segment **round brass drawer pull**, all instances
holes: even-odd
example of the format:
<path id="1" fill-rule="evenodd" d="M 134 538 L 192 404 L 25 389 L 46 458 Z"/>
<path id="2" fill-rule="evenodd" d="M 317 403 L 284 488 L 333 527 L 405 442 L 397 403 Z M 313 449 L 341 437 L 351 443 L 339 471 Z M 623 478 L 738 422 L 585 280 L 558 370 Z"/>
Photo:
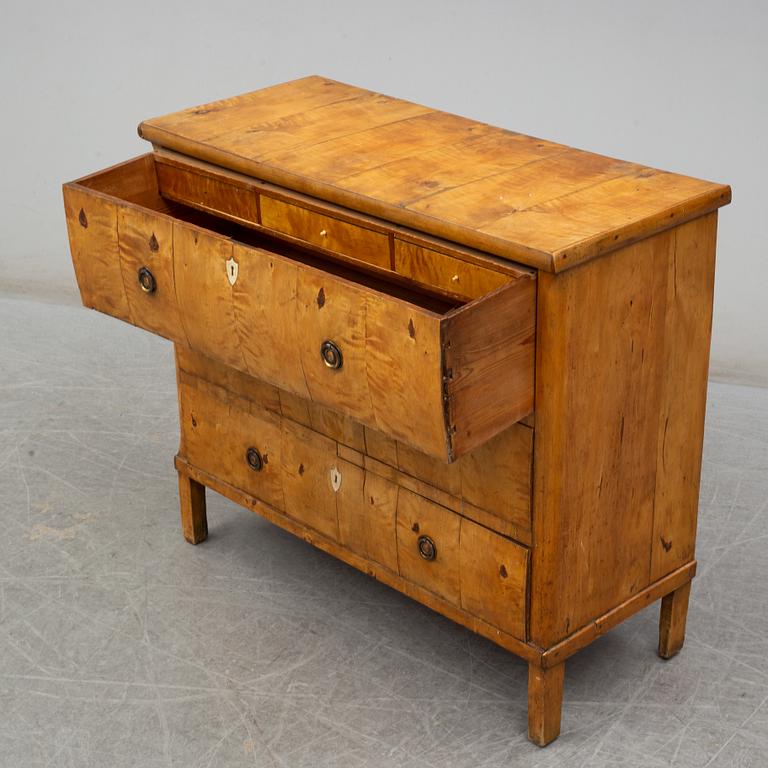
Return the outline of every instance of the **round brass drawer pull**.
<path id="1" fill-rule="evenodd" d="M 146 267 L 141 267 L 138 271 L 138 281 L 142 291 L 148 294 L 153 294 L 156 290 L 157 286 L 155 278 L 150 270 Z"/>
<path id="2" fill-rule="evenodd" d="M 320 350 L 321 356 L 326 366 L 332 369 L 337 370 L 341 368 L 343 364 L 343 356 L 339 347 L 332 341 L 327 340 L 322 343 Z"/>
<path id="3" fill-rule="evenodd" d="M 426 560 L 429 561 L 435 560 L 437 555 L 437 550 L 434 541 L 428 536 L 423 535 L 418 537 L 418 550 L 421 557 Z"/>
<path id="4" fill-rule="evenodd" d="M 255 471 L 260 471 L 263 466 L 263 460 L 259 451 L 254 447 L 249 447 L 246 452 L 246 460 L 251 469 Z"/>

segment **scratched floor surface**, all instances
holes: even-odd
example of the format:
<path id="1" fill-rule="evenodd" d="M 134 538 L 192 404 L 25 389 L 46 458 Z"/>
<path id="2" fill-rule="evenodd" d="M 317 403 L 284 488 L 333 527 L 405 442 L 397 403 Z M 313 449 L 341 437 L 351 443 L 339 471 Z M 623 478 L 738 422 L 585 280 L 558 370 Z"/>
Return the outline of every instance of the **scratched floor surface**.
<path id="1" fill-rule="evenodd" d="M 10 299 L 0 302 L 0 766 L 11 768 L 223 766 L 347 767 L 546 766 L 731 766 L 764 768 L 768 761 L 768 391 L 714 384 L 710 388 L 698 554 L 701 569 L 694 584 L 686 648 L 667 664 L 655 656 L 657 607 L 641 612 L 567 663 L 562 736 L 544 751 L 526 741 L 526 668 L 523 662 L 213 494 L 209 494 L 210 540 L 199 548 L 186 545 L 179 532 L 176 477 L 172 464 L 178 429 L 171 345 L 91 311 Z"/>

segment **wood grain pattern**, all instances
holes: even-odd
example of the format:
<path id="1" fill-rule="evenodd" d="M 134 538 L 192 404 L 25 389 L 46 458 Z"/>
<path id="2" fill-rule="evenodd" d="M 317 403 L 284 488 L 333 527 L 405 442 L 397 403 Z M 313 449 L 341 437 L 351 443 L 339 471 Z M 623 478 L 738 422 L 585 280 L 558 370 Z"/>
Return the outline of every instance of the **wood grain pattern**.
<path id="1" fill-rule="evenodd" d="M 398 303 L 369 300 L 366 304 L 365 373 L 370 393 L 374 416 L 373 425 L 388 435 L 441 458 L 451 458 L 451 450 L 446 432 L 445 413 L 441 380 L 442 373 L 441 320 L 435 316 Z"/>
<path id="2" fill-rule="evenodd" d="M 501 272 L 480 267 L 475 264 L 452 257 L 396 237 L 394 241 L 394 270 L 422 284 L 437 286 L 446 292 L 459 296 L 468 301 L 484 295 L 500 287 L 510 280 L 508 276 Z"/>
<path id="3" fill-rule="evenodd" d="M 179 388 L 182 449 L 190 462 L 228 480 L 245 491 L 282 510 L 286 508 L 282 456 L 286 447 L 280 417 L 267 411 L 249 407 L 248 401 L 235 399 L 225 391 L 200 382 L 182 382 Z M 264 462 L 261 471 L 254 471 L 247 462 L 246 453 L 251 446 L 258 450 Z"/>
<path id="4" fill-rule="evenodd" d="M 157 145 L 356 210 L 542 269 L 557 272 L 648 235 L 706 213 L 730 202 L 730 187 L 667 173 L 528 137 L 319 77 L 309 77 L 144 122 L 139 126 L 140 135 Z"/>
<path id="5" fill-rule="evenodd" d="M 322 406 L 311 401 L 307 401 L 309 420 L 307 426 L 335 440 L 339 443 L 353 448 L 359 451 L 365 451 L 364 426 L 349 416 Z"/>
<path id="6" fill-rule="evenodd" d="M 232 289 L 233 309 L 239 343 L 246 370 L 256 376 L 306 398 L 310 396 L 301 357 L 303 347 L 302 328 L 297 321 L 296 312 L 298 300 L 298 266 L 287 259 L 277 258 L 266 250 L 234 244 L 232 256 L 238 265 L 238 277 Z"/>
<path id="7" fill-rule="evenodd" d="M 95 191 L 102 195 L 115 196 L 138 205 L 163 206 L 159 199 L 159 190 L 156 169 L 156 163 L 153 153 L 147 153 L 114 165 L 83 177 L 64 187 L 70 187 L 74 184 Z"/>
<path id="8" fill-rule="evenodd" d="M 158 186 L 164 197 L 183 202 L 196 208 L 245 225 L 256 224 L 260 222 L 258 199 L 258 194 L 252 186 L 233 178 L 199 172 L 189 167 L 156 163 Z"/>
<path id="9" fill-rule="evenodd" d="M 125 294 L 120 262 L 117 222 L 117 206 L 114 201 L 93 194 L 73 184 L 64 186 L 64 198 L 71 254 L 83 305 L 95 309 L 128 322 L 132 321 L 129 304 Z"/>
<path id="10" fill-rule="evenodd" d="M 649 552 L 653 527 L 658 421 L 648 416 L 657 413 L 661 402 L 667 265 L 673 251 L 674 235 L 666 232 L 557 276 L 541 275 L 538 299 L 535 454 L 534 459 L 534 528 L 536 536 L 532 567 L 531 638 L 541 646 L 547 648 L 650 584 Z"/>
<path id="11" fill-rule="evenodd" d="M 559 734 L 565 659 L 638 610 L 661 598 L 658 654 L 667 659 L 683 646 L 694 555 L 714 271 L 717 208 L 731 200 L 729 187 L 569 148 L 318 77 L 311 77 L 144 122 L 139 131 L 156 144 L 154 152 L 63 187 L 73 261 L 84 303 L 175 341 L 180 409 L 179 490 L 183 534 L 194 544 L 207 537 L 205 487 L 209 487 L 525 658 L 529 663 L 529 738 L 543 746 Z M 319 354 L 326 340 L 338 344 L 344 361 L 332 371 Z M 150 268 L 158 287 L 148 295 L 136 283 L 139 268 Z"/>
<path id="12" fill-rule="evenodd" d="M 247 370 L 243 355 L 234 308 L 233 292 L 227 276 L 228 262 L 233 256 L 233 245 L 230 240 L 222 236 L 176 220 L 173 230 L 174 252 L 174 268 L 178 306 L 186 336 L 191 346 L 209 357 L 214 357 L 231 366 L 243 370 Z"/>
<path id="13" fill-rule="evenodd" d="M 341 458 L 336 442 L 216 385 L 179 370 L 180 417 L 182 432 L 180 454 L 193 465 L 220 478 L 334 541 L 339 541 L 355 553 L 390 570 L 431 591 L 499 629 L 523 640 L 526 636 L 526 613 L 528 549 L 456 513 L 464 508 L 451 509 L 418 493 L 428 491 L 424 484 L 407 487 L 396 474 L 389 478 L 371 468 Z M 204 497 L 186 474 L 179 481 L 184 531 L 190 541 L 201 540 L 206 529 Z M 430 536 L 437 546 L 437 558 L 428 562 L 418 552 L 418 538 L 423 535 Z M 257 448 L 262 461 L 261 469 L 255 469 L 246 461 L 248 448 Z"/>
<path id="14" fill-rule="evenodd" d="M 154 213 L 138 207 L 119 206 L 117 210 L 117 220 L 120 262 L 125 293 L 133 321 L 145 329 L 177 342 L 188 343 L 177 306 L 174 266 L 173 220 L 168 217 L 159 217 Z M 148 268 L 154 277 L 157 286 L 154 292 L 148 294 L 142 290 L 137 275 L 141 268 Z"/>
<path id="15" fill-rule="evenodd" d="M 534 509 L 537 544 L 533 554 L 534 594 L 531 616 L 533 639 L 546 648 L 693 559 L 710 329 L 716 214 L 710 214 L 554 278 L 543 277 L 539 283 Z M 589 308 L 600 307 L 600 323 L 595 323 Z"/>
<path id="16" fill-rule="evenodd" d="M 287 515 L 308 525 L 312 528 L 335 540 L 339 539 L 336 495 L 331 486 L 330 473 L 338 464 L 335 442 L 305 427 L 282 419 L 282 443 L 281 468 L 285 503 L 282 508 Z"/>
<path id="17" fill-rule="evenodd" d="M 315 213 L 299 206 L 284 202 L 268 196 L 261 196 L 261 222 L 264 226 L 292 236 L 318 247 L 352 256 L 357 259 L 388 269 L 391 267 L 389 239 L 386 234 L 378 232 L 328 216 Z"/>
<path id="18" fill-rule="evenodd" d="M 451 457 L 457 457 L 484 443 L 503 429 L 531 413 L 534 408 L 533 376 L 534 372 L 536 327 L 535 304 L 536 285 L 534 280 L 521 279 L 453 312 L 440 329 L 444 353 L 445 392 L 448 412 L 447 418 Z"/>
<path id="19" fill-rule="evenodd" d="M 316 270 L 298 269 L 296 301 L 294 307 L 302 369 L 310 399 L 353 415 L 364 423 L 377 423 L 368 376 L 368 335 L 367 314 L 369 306 L 368 293 L 364 288 Z M 325 363 L 321 355 L 321 347 L 325 341 L 331 341 L 341 349 L 344 360 L 340 369 L 332 370 Z"/>
<path id="20" fill-rule="evenodd" d="M 666 312 L 662 380 L 662 398 L 658 413 L 657 456 L 653 535 L 651 545 L 651 579 L 656 580 L 694 558 L 709 359 L 715 264 L 716 213 L 678 227 L 674 232 L 673 252 L 666 266 Z"/>
<path id="21" fill-rule="evenodd" d="M 513 635 L 522 639 L 526 639 L 526 610 L 528 563 L 529 553 L 527 549 L 463 517 L 460 522 L 459 563 L 461 599 L 462 608 Z"/>
<path id="22" fill-rule="evenodd" d="M 214 359 L 206 357 L 182 344 L 174 344 L 177 371 L 181 376 L 181 381 L 192 384 L 202 381 L 223 389 L 228 393 L 274 413 L 285 413 L 283 406 L 283 398 L 286 393 L 267 383 L 236 369 L 224 365 Z"/>
<path id="23" fill-rule="evenodd" d="M 516 424 L 492 438 L 482 445 L 464 454 L 459 460 L 461 476 L 461 495 L 468 503 L 492 512 L 503 520 L 513 525 L 518 532 L 512 535 L 517 539 L 520 535 L 519 531 L 531 530 L 531 506 L 534 430 L 521 424 Z M 495 524 L 480 520 L 485 525 L 496 529 Z"/>
<path id="24" fill-rule="evenodd" d="M 347 462 L 338 461 L 342 479 L 338 497 L 338 512 L 340 541 L 353 552 L 386 568 L 393 573 L 398 573 L 396 518 L 398 491 L 397 485 L 371 472 L 367 472 Z"/>

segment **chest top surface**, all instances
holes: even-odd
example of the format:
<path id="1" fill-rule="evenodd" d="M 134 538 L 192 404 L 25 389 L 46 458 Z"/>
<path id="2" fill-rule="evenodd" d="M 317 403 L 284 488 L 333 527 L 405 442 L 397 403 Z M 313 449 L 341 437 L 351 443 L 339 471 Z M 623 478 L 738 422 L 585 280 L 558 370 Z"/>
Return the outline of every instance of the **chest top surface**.
<path id="1" fill-rule="evenodd" d="M 156 145 L 365 213 L 555 273 L 600 254 L 730 203 L 731 190 L 728 186 L 671 173 L 538 139 L 321 77 L 312 76 L 144 121 L 139 127 L 139 134 Z"/>

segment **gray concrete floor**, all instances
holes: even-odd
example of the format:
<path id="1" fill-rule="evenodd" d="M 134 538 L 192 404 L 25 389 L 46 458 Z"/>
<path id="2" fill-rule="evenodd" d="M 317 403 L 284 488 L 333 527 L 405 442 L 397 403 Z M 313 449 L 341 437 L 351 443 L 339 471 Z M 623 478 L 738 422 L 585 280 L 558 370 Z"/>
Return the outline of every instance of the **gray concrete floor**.
<path id="1" fill-rule="evenodd" d="M 0 307 L 0 767 L 335 766 L 624 766 L 768 766 L 768 391 L 714 383 L 710 389 L 699 532 L 699 575 L 694 583 L 686 647 L 678 658 L 664 663 L 655 656 L 658 609 L 654 606 L 628 621 L 567 662 L 562 737 L 543 751 L 526 742 L 526 666 L 520 660 L 209 492 L 210 540 L 200 547 L 187 546 L 179 531 L 176 478 L 172 464 L 178 429 L 171 344 L 84 309 L 5 298 Z"/>

